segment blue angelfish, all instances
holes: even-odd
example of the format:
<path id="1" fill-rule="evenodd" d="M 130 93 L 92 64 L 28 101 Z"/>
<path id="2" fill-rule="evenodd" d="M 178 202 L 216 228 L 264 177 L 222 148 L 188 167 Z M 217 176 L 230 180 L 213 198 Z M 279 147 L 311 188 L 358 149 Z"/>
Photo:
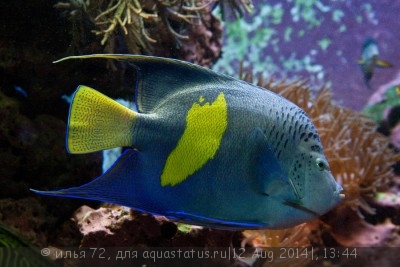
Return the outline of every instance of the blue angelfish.
<path id="1" fill-rule="evenodd" d="M 289 227 L 314 219 L 330 210 L 343 199 L 342 188 L 333 178 L 315 127 L 304 111 L 286 99 L 270 91 L 199 66 L 177 60 L 139 55 L 86 55 L 66 58 L 102 58 L 126 60 L 136 69 L 135 110 L 128 109 L 95 90 L 85 86 L 79 86 L 72 99 L 68 123 L 67 148 L 70 153 L 85 153 L 117 147 L 128 147 L 111 168 L 100 177 L 82 186 L 54 191 L 33 191 L 43 195 L 90 199 L 127 206 L 141 211 L 165 216 L 175 220 L 216 228 L 231 229 L 282 228 Z"/>

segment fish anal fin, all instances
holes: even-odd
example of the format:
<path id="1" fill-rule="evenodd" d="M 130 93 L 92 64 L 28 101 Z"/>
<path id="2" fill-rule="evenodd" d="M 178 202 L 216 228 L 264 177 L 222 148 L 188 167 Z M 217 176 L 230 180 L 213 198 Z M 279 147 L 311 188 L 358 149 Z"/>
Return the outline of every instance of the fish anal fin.
<path id="1" fill-rule="evenodd" d="M 101 176 L 83 185 L 55 191 L 46 191 L 30 190 L 36 193 L 47 196 L 54 196 L 74 198 L 93 200 L 132 207 L 136 206 L 133 200 L 137 197 L 133 196 L 134 180 L 132 179 L 140 179 L 140 173 L 139 169 L 140 160 L 138 156 L 138 152 L 132 149 L 129 149 L 124 152 L 109 170 Z"/>

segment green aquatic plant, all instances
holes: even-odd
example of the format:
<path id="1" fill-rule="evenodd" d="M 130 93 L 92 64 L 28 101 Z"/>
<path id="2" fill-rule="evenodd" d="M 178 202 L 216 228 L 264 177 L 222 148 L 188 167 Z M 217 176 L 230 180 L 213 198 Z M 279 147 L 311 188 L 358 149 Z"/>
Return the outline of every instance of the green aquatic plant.
<path id="1" fill-rule="evenodd" d="M 385 112 L 397 106 L 400 106 L 400 85 L 396 85 L 387 89 L 384 95 L 384 99 L 376 103 L 370 104 L 365 107 L 362 112 L 377 122 L 381 122 L 381 121 L 385 120 Z"/>

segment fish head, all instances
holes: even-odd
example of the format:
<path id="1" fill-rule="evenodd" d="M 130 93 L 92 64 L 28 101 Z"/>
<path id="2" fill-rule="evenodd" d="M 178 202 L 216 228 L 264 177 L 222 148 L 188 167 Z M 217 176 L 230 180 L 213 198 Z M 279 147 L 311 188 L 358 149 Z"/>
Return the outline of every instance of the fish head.
<path id="1" fill-rule="evenodd" d="M 319 140 L 315 140 L 315 143 L 300 150 L 298 155 L 292 164 L 291 170 L 288 177 L 289 183 L 293 191 L 294 198 L 284 200 L 284 204 L 305 212 L 304 216 L 309 216 L 311 220 L 324 214 L 341 202 L 344 198 L 344 194 L 339 193 L 343 190 L 341 185 L 336 182 L 330 170 L 329 164 L 323 152 L 322 146 L 320 145 Z"/>

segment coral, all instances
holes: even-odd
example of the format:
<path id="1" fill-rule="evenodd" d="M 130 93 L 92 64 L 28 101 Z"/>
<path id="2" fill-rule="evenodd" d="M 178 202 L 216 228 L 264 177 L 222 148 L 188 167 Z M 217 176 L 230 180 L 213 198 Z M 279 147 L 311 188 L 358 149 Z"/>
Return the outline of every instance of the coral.
<path id="1" fill-rule="evenodd" d="M 350 209 L 341 210 L 341 221 L 335 220 L 330 222 L 332 229 L 332 235 L 338 243 L 345 247 L 398 247 L 400 244 L 398 237 L 398 233 L 400 229 L 398 225 L 393 224 L 390 219 L 387 219 L 381 223 L 374 225 L 367 222 L 358 216 Z"/>
<path id="2" fill-rule="evenodd" d="M 179 246 L 183 247 L 186 246 L 190 247 L 207 245 L 217 247 L 225 247 L 231 245 L 233 233 L 229 231 L 214 231 L 197 227 L 190 227 L 189 231 L 180 231 L 176 224 L 161 216 L 154 216 L 139 212 L 125 207 L 114 205 L 106 205 L 95 210 L 87 206 L 83 206 L 76 211 L 72 219 L 75 222 L 83 236 L 80 246 L 87 247 L 111 246 L 118 247 L 143 246 L 159 246 L 168 247 Z"/>
<path id="3" fill-rule="evenodd" d="M 285 257 L 272 257 L 268 258 L 263 255 L 279 254 L 279 252 L 276 248 L 288 247 L 305 248 L 298 250 L 303 252 L 306 248 L 311 246 L 310 239 L 309 237 L 314 226 L 313 223 L 305 223 L 291 228 L 279 230 L 264 229 L 262 230 L 247 230 L 243 232 L 245 238 L 242 240 L 241 247 L 247 247 L 248 245 L 261 249 L 257 252 L 261 255 L 256 261 L 258 267 L 263 261 L 263 266 L 269 266 L 272 262 L 274 266 L 307 266 L 312 256 L 295 258 L 291 257 L 283 258 Z M 257 254 L 253 253 L 252 258 L 258 258 L 253 256 Z M 308 251 L 309 255 L 313 252 Z"/>
<path id="4" fill-rule="evenodd" d="M 18 230 L 22 237 L 31 243 L 40 246 L 45 246 L 47 243 L 47 239 L 45 234 L 42 230 L 46 225 L 51 223 L 54 218 L 49 217 L 45 210 L 38 200 L 32 197 L 17 200 L 6 198 L 0 200 L 0 222 L 11 227 Z"/>
<path id="5" fill-rule="evenodd" d="M 272 230 L 268 229 L 262 230 L 247 230 L 243 232 L 245 238 L 242 242 L 242 248 L 248 243 L 255 247 L 288 247 L 292 246 L 301 247 L 306 247 L 311 245 L 308 237 L 311 231 L 309 226 L 312 224 L 302 224 L 291 228 L 279 230 Z"/>
<path id="6" fill-rule="evenodd" d="M 223 20 L 227 20 L 227 18 L 232 17 L 235 19 L 239 19 L 238 18 L 243 16 L 244 11 L 248 13 L 251 13 L 254 8 L 252 0 L 219 0 L 219 3 L 221 7 L 221 13 Z"/>
<path id="7" fill-rule="evenodd" d="M 143 213 L 124 207 L 113 205 L 106 205 L 95 210 L 87 206 L 83 206 L 76 211 L 72 219 L 75 222 L 83 236 L 80 246 L 83 248 L 88 247 L 94 248 L 103 247 L 131 248 L 134 250 L 139 250 L 148 248 L 163 247 L 164 252 L 168 247 L 202 247 L 230 247 L 232 243 L 239 243 L 240 237 L 229 231 L 220 231 L 191 226 L 188 231 L 180 231 L 176 224 L 160 216 L 154 216 Z M 210 264 L 213 260 L 215 266 L 231 266 L 228 259 L 218 258 L 206 262 Z M 95 260 L 90 262 L 91 266 L 115 266 L 108 261 L 92 259 Z M 154 261 L 144 261 L 145 266 L 154 266 Z M 156 266 L 168 266 L 167 261 L 165 264 L 161 261 Z M 237 266 L 245 266 L 245 264 L 237 261 Z"/>
<path id="8" fill-rule="evenodd" d="M 167 1 L 111 0 L 103 0 L 99 1 L 72 1 L 68 3 L 58 3 L 55 7 L 71 9 L 70 15 L 73 25 L 84 23 L 86 16 L 94 25 L 94 34 L 103 36 L 100 43 L 105 46 L 104 51 L 108 53 L 114 53 L 122 51 L 126 53 L 156 55 L 168 57 L 177 57 L 209 67 L 220 55 L 221 45 L 221 28 L 219 20 L 211 14 L 213 0 L 193 1 Z M 73 26 L 73 43 L 79 45 L 81 39 L 85 36 L 83 26 Z"/>

